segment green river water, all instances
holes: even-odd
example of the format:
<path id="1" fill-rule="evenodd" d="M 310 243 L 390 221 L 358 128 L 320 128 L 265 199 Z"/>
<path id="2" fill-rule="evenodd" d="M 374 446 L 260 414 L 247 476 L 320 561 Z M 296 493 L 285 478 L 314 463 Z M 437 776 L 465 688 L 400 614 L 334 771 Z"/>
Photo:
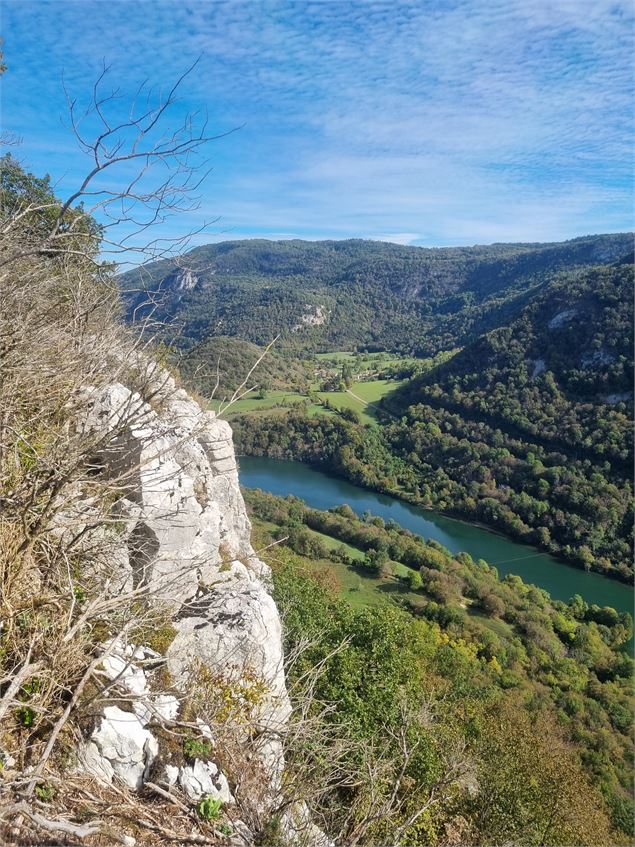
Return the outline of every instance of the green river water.
<path id="1" fill-rule="evenodd" d="M 633 614 L 634 594 L 632 587 L 597 574 L 578 569 L 532 547 L 516 542 L 483 528 L 414 506 L 394 498 L 363 489 L 297 462 L 255 457 L 240 457 L 240 480 L 242 485 L 261 489 L 280 496 L 292 494 L 302 499 L 311 507 L 325 510 L 346 502 L 359 516 L 367 510 L 387 520 L 392 519 L 402 526 L 426 538 L 436 539 L 454 553 L 466 551 L 475 559 L 481 558 L 496 566 L 501 577 L 509 573 L 517 574 L 526 582 L 535 584 L 544 589 L 555 599 L 567 601 L 577 592 L 590 604 L 606 605 Z"/>

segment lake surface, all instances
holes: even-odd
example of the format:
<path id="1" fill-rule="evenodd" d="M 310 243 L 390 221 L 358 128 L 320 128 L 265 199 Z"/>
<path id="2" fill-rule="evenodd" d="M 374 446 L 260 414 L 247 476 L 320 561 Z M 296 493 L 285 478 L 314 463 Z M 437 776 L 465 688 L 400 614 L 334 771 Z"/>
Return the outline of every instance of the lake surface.
<path id="1" fill-rule="evenodd" d="M 531 547 L 511 540 L 471 524 L 416 507 L 394 498 L 363 489 L 297 462 L 257 457 L 240 457 L 240 483 L 247 487 L 259 488 L 279 496 L 294 495 L 302 499 L 311 507 L 323 510 L 346 503 L 360 516 L 367 510 L 387 520 L 392 519 L 400 525 L 426 538 L 433 538 L 455 553 L 466 551 L 475 559 L 481 558 L 496 566 L 501 577 L 509 573 L 517 574 L 526 582 L 535 584 L 546 590 L 555 599 L 567 601 L 575 594 L 579 594 L 590 604 L 611 606 L 619 611 L 633 613 L 634 593 L 632 587 L 608 578 L 573 567 Z"/>

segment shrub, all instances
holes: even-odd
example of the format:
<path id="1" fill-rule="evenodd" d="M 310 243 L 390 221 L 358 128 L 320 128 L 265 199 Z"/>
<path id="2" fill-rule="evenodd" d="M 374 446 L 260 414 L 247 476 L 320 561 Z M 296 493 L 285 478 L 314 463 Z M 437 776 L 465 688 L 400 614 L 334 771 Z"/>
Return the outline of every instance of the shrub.
<path id="1" fill-rule="evenodd" d="M 220 817 L 223 803 L 220 799 L 216 799 L 206 794 L 197 805 L 197 812 L 201 818 L 209 821 L 216 820 Z"/>
<path id="2" fill-rule="evenodd" d="M 185 756 L 192 759 L 198 758 L 201 759 L 206 759 L 211 755 L 212 749 L 212 743 L 210 739 L 206 739 L 202 737 L 195 738 L 193 737 L 187 737 L 183 742 L 183 751 Z"/>

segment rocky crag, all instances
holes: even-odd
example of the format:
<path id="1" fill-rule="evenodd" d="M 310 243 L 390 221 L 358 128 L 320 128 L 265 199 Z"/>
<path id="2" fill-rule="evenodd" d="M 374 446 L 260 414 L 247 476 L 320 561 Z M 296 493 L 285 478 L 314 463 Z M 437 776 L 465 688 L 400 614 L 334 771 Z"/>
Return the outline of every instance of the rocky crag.
<path id="1" fill-rule="evenodd" d="M 108 450 L 96 459 L 100 472 L 128 478 L 127 495 L 114 502 L 112 510 L 117 519 L 118 545 L 112 556 L 111 590 L 129 593 L 143 585 L 143 597 L 165 613 L 169 644 L 161 652 L 128 636 L 108 640 L 99 672 L 110 687 L 113 702 L 103 706 L 80 750 L 79 766 L 100 781 L 139 790 L 148 785 L 176 791 L 195 803 L 210 798 L 227 807 L 235 806 L 231 827 L 238 843 L 252 843 L 254 831 L 281 806 L 280 790 L 284 764 L 283 739 L 291 708 L 285 685 L 280 617 L 269 591 L 269 570 L 252 549 L 249 523 L 240 491 L 230 426 L 210 411 L 203 411 L 165 371 L 151 366 L 152 404 L 120 383 L 87 392 L 85 431 L 106 436 Z M 278 816 L 288 843 L 327 843 L 321 833 L 308 822 L 306 807 L 296 807 Z M 192 708 L 204 682 L 210 721 Z M 174 727 L 189 727 L 186 744 L 174 744 Z"/>

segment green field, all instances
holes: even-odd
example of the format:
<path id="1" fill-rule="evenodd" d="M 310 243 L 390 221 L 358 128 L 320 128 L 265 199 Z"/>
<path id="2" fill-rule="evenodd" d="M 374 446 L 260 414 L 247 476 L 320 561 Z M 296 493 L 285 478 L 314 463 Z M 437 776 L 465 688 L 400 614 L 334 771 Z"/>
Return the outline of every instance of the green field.
<path id="1" fill-rule="evenodd" d="M 308 415 L 325 414 L 336 414 L 336 411 L 327 409 L 318 403 L 312 403 L 301 388 L 269 389 L 262 398 L 257 389 L 227 407 L 223 400 L 215 399 L 210 402 L 210 408 L 217 412 L 223 407 L 222 415 L 229 419 L 237 415 L 248 413 L 260 413 L 287 409 L 302 404 Z M 355 381 L 347 391 L 319 391 L 321 383 L 316 379 L 311 388 L 323 401 L 328 400 L 335 410 L 354 409 L 359 415 L 363 424 L 376 424 L 374 404 L 387 394 L 399 387 L 405 380 L 389 379 L 374 379 L 366 381 Z M 397 364 L 412 364 L 419 360 L 392 353 L 358 353 L 346 351 L 316 354 L 314 362 L 336 373 L 346 364 L 350 365 L 352 373 L 378 373 Z"/>
<path id="2" fill-rule="evenodd" d="M 272 390 L 267 392 L 264 398 L 260 398 L 257 392 L 253 392 L 233 403 L 224 413 L 226 415 L 232 415 L 272 408 L 279 405 L 288 407 L 306 400 L 306 395 L 297 392 L 284 390 Z M 218 412 L 219 408 L 226 405 L 222 400 L 216 399 L 210 402 L 210 408 Z"/>
<path id="3" fill-rule="evenodd" d="M 376 423 L 373 404 L 402 384 L 403 380 L 375 380 L 367 382 L 355 382 L 350 390 L 341 392 L 317 392 L 320 398 L 328 401 L 337 409 L 353 409 L 359 413 L 362 423 L 369 424 Z M 255 392 L 236 401 L 222 412 L 223 417 L 230 418 L 239 414 L 260 412 L 279 409 L 283 411 L 299 404 L 303 404 L 308 415 L 323 414 L 335 414 L 332 410 L 327 409 L 319 404 L 309 403 L 307 395 L 292 390 L 271 390 L 262 398 Z M 210 402 L 210 408 L 217 412 L 226 405 L 222 400 L 216 399 Z"/>
<path id="4" fill-rule="evenodd" d="M 315 357 L 320 363 L 325 364 L 331 362 L 340 367 L 345 364 L 350 365 L 354 370 L 379 369 L 393 365 L 398 363 L 410 365 L 420 361 L 413 357 L 407 357 L 394 353 L 383 352 L 367 353 L 358 353 L 351 351 L 335 351 L 315 354 Z"/>
<path id="5" fill-rule="evenodd" d="M 319 572 L 330 571 L 335 574 L 341 586 L 340 596 L 355 607 L 374 606 L 388 602 L 394 597 L 399 596 L 411 598 L 421 598 L 422 595 L 410 592 L 396 576 L 408 572 L 407 567 L 395 562 L 391 563 L 395 571 L 395 576 L 384 578 L 375 577 L 367 573 L 360 567 L 348 566 L 340 562 L 334 562 L 327 559 L 312 560 L 304 559 L 311 570 Z M 339 547 L 341 543 L 331 538 L 334 547 Z M 362 559 L 364 555 L 361 551 L 352 548 Z M 326 542 L 329 537 L 318 534 Z"/>
<path id="6" fill-rule="evenodd" d="M 380 399 L 403 384 L 404 380 L 375 380 L 366 382 L 355 382 L 348 391 L 328 392 L 318 392 L 320 397 L 324 400 L 328 399 L 331 404 L 339 409 L 347 408 L 352 409 L 359 413 L 362 423 L 372 424 L 376 422 L 374 406 Z"/>
<path id="7" fill-rule="evenodd" d="M 420 593 L 413 593 L 400 581 L 399 577 L 407 576 L 411 570 L 401 563 L 394 561 L 390 563 L 394 572 L 394 577 L 382 578 L 371 575 L 362 568 L 326 559 L 312 560 L 303 556 L 303 561 L 311 571 L 319 573 L 329 572 L 335 575 L 341 587 L 338 594 L 356 608 L 382 604 L 397 596 L 406 597 L 412 600 L 423 597 Z M 329 549 L 344 548 L 350 557 L 361 562 L 365 557 L 365 553 L 360 549 L 304 526 L 306 531 L 322 540 Z M 264 530 L 272 536 L 281 528 L 277 525 L 252 516 L 252 522 L 255 527 Z"/>

